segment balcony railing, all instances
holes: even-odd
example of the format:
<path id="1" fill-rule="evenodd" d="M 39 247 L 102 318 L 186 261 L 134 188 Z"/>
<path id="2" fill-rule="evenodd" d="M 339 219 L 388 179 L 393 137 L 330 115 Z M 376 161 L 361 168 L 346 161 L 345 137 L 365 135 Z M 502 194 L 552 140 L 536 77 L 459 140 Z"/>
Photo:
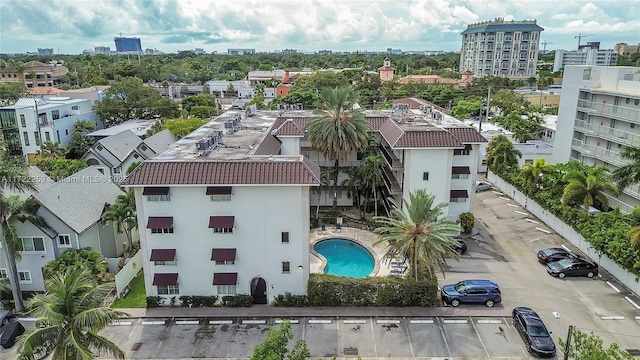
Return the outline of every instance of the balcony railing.
<path id="1" fill-rule="evenodd" d="M 379 147 L 381 153 L 391 168 L 394 169 L 398 170 L 403 169 L 403 165 L 397 157 L 393 152 L 391 148 L 380 145 Z"/>
<path id="2" fill-rule="evenodd" d="M 575 129 L 586 134 L 595 135 L 601 138 L 620 144 L 628 146 L 636 146 L 636 144 L 640 143 L 640 134 L 636 134 L 609 127 L 599 125 L 587 122 L 583 120 L 575 119 Z"/>
<path id="3" fill-rule="evenodd" d="M 580 152 L 584 156 L 595 158 L 600 160 L 608 164 L 611 164 L 619 167 L 625 165 L 621 158 L 619 153 L 597 146 L 587 144 L 580 140 L 574 139 L 572 142 L 572 149 Z"/>
<path id="4" fill-rule="evenodd" d="M 617 105 L 608 104 L 604 103 L 600 104 L 585 100 L 578 100 L 578 109 L 585 112 L 593 114 L 601 115 L 605 115 L 609 117 L 630 121 L 640 124 L 640 110 L 624 107 Z"/>
<path id="5" fill-rule="evenodd" d="M 389 192 L 392 195 L 402 194 L 402 189 L 397 180 L 390 169 L 386 167 L 383 167 L 383 177 L 382 175 L 383 181 Z"/>

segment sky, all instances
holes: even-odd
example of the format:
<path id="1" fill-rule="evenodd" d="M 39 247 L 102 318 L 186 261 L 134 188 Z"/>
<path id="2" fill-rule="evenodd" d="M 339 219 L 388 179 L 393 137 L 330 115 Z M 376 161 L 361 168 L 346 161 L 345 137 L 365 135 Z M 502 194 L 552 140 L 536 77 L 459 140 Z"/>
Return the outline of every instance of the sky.
<path id="1" fill-rule="evenodd" d="M 0 0 L 0 53 L 16 53 L 35 52 L 39 48 L 54 48 L 54 53 L 75 54 L 100 46 L 108 46 L 115 51 L 114 36 L 140 37 L 143 49 L 153 48 L 167 53 L 201 48 L 208 52 L 226 53 L 228 48 L 247 48 L 262 52 L 271 52 L 289 48 L 309 53 L 320 50 L 345 51 L 384 51 L 388 48 L 415 51 L 431 50 L 458 51 L 461 46 L 461 33 L 469 24 L 501 17 L 507 20 L 536 20 L 544 30 L 541 37 L 548 50 L 561 49 L 570 50 L 578 48 L 577 34 L 588 34 L 581 41 L 601 41 L 601 48 L 610 49 L 618 42 L 640 44 L 640 1 L 636 0 L 462 0 L 456 1 L 432 0 L 156 0 Z"/>

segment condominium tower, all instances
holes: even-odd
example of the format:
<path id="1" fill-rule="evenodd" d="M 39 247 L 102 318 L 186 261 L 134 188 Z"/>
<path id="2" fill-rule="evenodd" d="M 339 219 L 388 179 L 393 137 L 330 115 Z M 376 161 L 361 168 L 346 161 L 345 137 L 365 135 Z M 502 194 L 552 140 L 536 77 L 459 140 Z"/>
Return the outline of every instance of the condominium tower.
<path id="1" fill-rule="evenodd" d="M 536 20 L 514 21 L 506 21 L 502 18 L 496 18 L 495 20 L 469 24 L 466 30 L 462 32 L 462 42 L 460 64 L 460 72 L 467 70 L 473 71 L 475 77 L 492 76 L 499 76 L 511 78 L 528 78 L 536 75 L 536 69 L 540 38 L 540 34 L 544 29 L 536 24 Z"/>

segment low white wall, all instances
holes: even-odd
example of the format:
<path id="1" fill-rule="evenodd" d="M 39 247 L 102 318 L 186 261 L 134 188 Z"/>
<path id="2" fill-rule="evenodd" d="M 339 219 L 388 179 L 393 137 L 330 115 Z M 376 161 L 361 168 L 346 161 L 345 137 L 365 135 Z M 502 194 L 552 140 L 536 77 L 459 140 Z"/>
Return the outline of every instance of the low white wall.
<path id="1" fill-rule="evenodd" d="M 594 261 L 597 262 L 600 267 L 608 272 L 629 289 L 637 295 L 640 295 L 640 279 L 635 275 L 622 268 L 612 260 L 605 254 L 601 255 L 597 253 L 583 237 L 570 226 L 566 224 L 554 215 L 545 210 L 533 200 L 528 198 L 522 193 L 504 180 L 491 172 L 487 172 L 487 177 L 491 182 L 505 194 L 521 205 L 540 220 L 560 235 L 582 251 L 586 255 Z"/>
<path id="2" fill-rule="evenodd" d="M 124 289 L 131 281 L 136 276 L 138 272 L 142 270 L 142 251 L 138 251 L 134 256 L 128 259 L 124 267 L 115 275 L 116 292 L 119 297 Z"/>

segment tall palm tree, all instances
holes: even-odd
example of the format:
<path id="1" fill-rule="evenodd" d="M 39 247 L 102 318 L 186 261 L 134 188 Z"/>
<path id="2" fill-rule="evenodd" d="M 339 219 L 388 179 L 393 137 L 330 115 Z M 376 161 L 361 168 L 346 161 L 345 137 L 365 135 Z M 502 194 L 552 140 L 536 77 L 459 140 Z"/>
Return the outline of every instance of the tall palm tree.
<path id="1" fill-rule="evenodd" d="M 28 71 L 30 78 L 32 82 L 32 88 L 36 88 L 37 86 L 37 75 L 35 71 L 33 70 Z"/>
<path id="2" fill-rule="evenodd" d="M 372 194 L 374 199 L 374 216 L 378 216 L 378 199 L 377 201 L 378 188 L 382 181 L 382 171 L 383 161 L 382 156 L 379 155 L 375 156 L 370 156 L 364 159 L 363 163 L 359 167 L 363 182 L 368 190 L 366 197 L 365 206 L 368 206 L 369 194 Z"/>
<path id="3" fill-rule="evenodd" d="M 603 166 L 592 167 L 587 174 L 577 170 L 573 170 L 564 175 L 564 180 L 568 182 L 563 191 L 561 200 L 563 205 L 568 205 L 576 203 L 582 204 L 584 218 L 587 218 L 589 214 L 589 207 L 595 204 L 601 205 L 604 210 L 608 209 L 609 200 L 606 194 L 608 192 L 615 196 L 619 196 L 619 188 L 615 183 L 609 180 L 609 171 L 607 167 Z"/>
<path id="4" fill-rule="evenodd" d="M 113 283 L 106 283 L 98 285 L 88 269 L 68 268 L 63 272 L 54 274 L 46 280 L 45 285 L 46 293 L 35 295 L 30 302 L 30 314 L 36 318 L 36 326 L 20 337 L 18 341 L 19 352 L 22 359 L 33 359 L 42 354 L 52 353 L 52 359 L 68 360 L 77 359 L 92 359 L 101 354 L 106 354 L 115 359 L 125 359 L 125 353 L 113 343 L 105 338 L 98 335 L 98 332 L 108 326 L 114 321 L 129 316 L 126 313 L 102 306 L 104 299 L 113 289 Z"/>
<path id="5" fill-rule="evenodd" d="M 634 184 L 640 183 L 640 147 L 629 147 L 625 146 L 620 153 L 620 157 L 625 160 L 629 161 L 629 163 L 613 171 L 613 179 L 617 184 L 620 190 L 622 190 L 627 187 Z"/>
<path id="6" fill-rule="evenodd" d="M 320 216 L 319 215 L 320 204 L 322 192 L 328 187 L 330 183 L 329 176 L 327 172 L 321 172 L 320 177 L 320 183 L 318 187 L 313 187 L 313 191 L 317 193 L 317 200 L 316 213 L 316 217 Z"/>
<path id="7" fill-rule="evenodd" d="M 35 191 L 36 189 L 33 179 L 29 176 L 28 165 L 20 158 L 14 158 L 7 156 L 4 152 L 0 152 L 0 234 L 2 235 L 0 242 L 7 262 L 9 273 L 9 279 L 13 295 L 16 311 L 20 311 L 24 308 L 16 263 L 16 258 L 20 259 L 20 254 L 21 246 L 18 242 L 18 238 L 14 228 L 10 224 L 11 219 L 21 213 L 19 204 L 11 200 L 11 196 L 7 196 L 9 191 L 14 192 L 18 192 Z"/>
<path id="8" fill-rule="evenodd" d="M 357 105 L 358 98 L 352 87 L 345 87 L 331 89 L 327 88 L 323 89 L 320 97 L 322 108 L 314 111 L 314 116 L 308 121 L 308 138 L 312 146 L 330 160 L 334 162 L 333 171 L 333 184 L 334 188 L 333 209 L 337 211 L 337 195 L 339 168 L 340 161 L 346 159 L 348 155 L 363 148 L 367 145 L 367 134 L 370 130 L 369 124 L 366 120 L 363 112 Z"/>
<path id="9" fill-rule="evenodd" d="M 112 206 L 111 204 L 102 215 L 101 223 L 113 222 L 116 224 L 118 233 L 123 233 L 127 236 L 128 246 L 130 249 L 132 245 L 132 230 L 137 227 L 137 218 L 135 210 L 125 202 L 116 201 Z"/>
<path id="10" fill-rule="evenodd" d="M 522 157 L 522 153 L 514 147 L 513 143 L 509 142 L 502 142 L 498 144 L 492 149 L 491 154 L 492 162 L 487 164 L 489 164 L 493 170 L 503 170 L 507 168 L 518 164 L 518 159 Z"/>
<path id="11" fill-rule="evenodd" d="M 410 260 L 413 277 L 418 281 L 418 263 L 426 264 L 430 273 L 434 265 L 440 266 L 439 260 L 446 254 L 458 259 L 459 254 L 451 247 L 458 243 L 448 235 L 461 233 L 462 229 L 459 225 L 443 216 L 443 209 L 448 205 L 444 202 L 434 206 L 435 195 L 428 194 L 421 188 L 409 194 L 410 198 L 408 202 L 403 198 L 404 211 L 394 199 L 389 199 L 393 207 L 391 213 L 392 217 L 374 217 L 374 220 L 382 225 L 373 231 L 383 236 L 374 244 L 387 244 L 387 255 L 395 253 Z"/>
<path id="12" fill-rule="evenodd" d="M 357 208 L 359 212 L 361 219 L 365 219 L 365 214 L 362 208 L 361 194 L 362 192 L 362 180 L 360 172 L 358 167 L 351 167 L 347 172 L 348 177 L 342 181 L 341 186 L 345 187 L 347 191 L 347 196 L 353 201 Z"/>
<path id="13" fill-rule="evenodd" d="M 61 146 L 59 142 L 54 142 L 48 141 L 43 143 L 40 150 L 38 150 L 38 154 L 41 158 L 50 159 L 55 159 L 62 156 L 66 153 L 66 149 Z"/>
<path id="14" fill-rule="evenodd" d="M 490 167 L 493 162 L 494 155 L 493 153 L 495 148 L 500 145 L 502 144 L 511 142 L 506 136 L 501 134 L 491 139 L 488 144 L 486 150 L 486 157 L 487 163 Z"/>
<path id="15" fill-rule="evenodd" d="M 552 171 L 554 165 L 547 164 L 545 158 L 540 158 L 535 160 L 533 164 L 529 163 L 525 163 L 520 171 L 520 175 L 529 185 L 533 186 L 537 186 L 541 180 L 542 176 L 546 173 Z"/>

